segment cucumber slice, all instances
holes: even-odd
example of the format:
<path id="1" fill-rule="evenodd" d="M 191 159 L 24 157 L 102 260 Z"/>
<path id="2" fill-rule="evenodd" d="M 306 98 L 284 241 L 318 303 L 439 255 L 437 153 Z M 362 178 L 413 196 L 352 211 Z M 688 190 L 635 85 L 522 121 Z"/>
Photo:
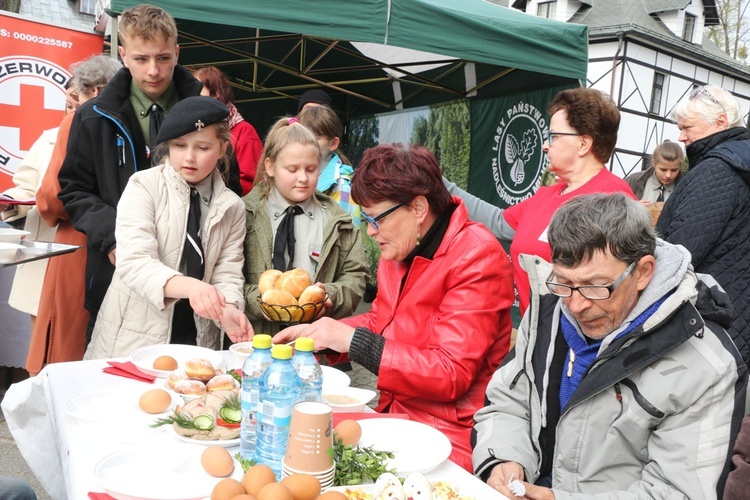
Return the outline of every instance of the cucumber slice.
<path id="1" fill-rule="evenodd" d="M 220 410 L 219 415 L 222 419 L 229 423 L 240 423 L 242 418 L 241 411 L 233 408 L 227 407 L 222 407 Z"/>
<path id="2" fill-rule="evenodd" d="M 193 423 L 197 429 L 202 430 L 211 430 L 214 425 L 214 420 L 212 416 L 207 414 L 202 414 L 194 418 Z"/>

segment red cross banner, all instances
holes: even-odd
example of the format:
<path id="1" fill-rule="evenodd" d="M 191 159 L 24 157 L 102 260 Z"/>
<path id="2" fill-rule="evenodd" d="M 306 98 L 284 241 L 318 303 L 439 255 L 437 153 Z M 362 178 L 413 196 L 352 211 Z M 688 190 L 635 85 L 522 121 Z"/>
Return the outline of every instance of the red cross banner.
<path id="1" fill-rule="evenodd" d="M 72 63 L 103 52 L 103 37 L 92 32 L 87 32 L 41 23 L 12 15 L 0 14 L 0 192 L 12 186 L 12 177 L 21 161 L 34 143 L 45 130 L 58 127 L 64 115 L 65 101 L 64 85 L 70 76 L 69 68 Z"/>

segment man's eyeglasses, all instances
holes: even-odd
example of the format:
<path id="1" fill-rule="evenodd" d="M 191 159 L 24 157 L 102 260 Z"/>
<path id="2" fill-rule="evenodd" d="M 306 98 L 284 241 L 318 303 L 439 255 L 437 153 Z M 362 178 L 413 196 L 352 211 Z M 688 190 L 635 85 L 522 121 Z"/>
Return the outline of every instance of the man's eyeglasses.
<path id="1" fill-rule="evenodd" d="M 568 298 L 572 296 L 573 291 L 577 291 L 585 298 L 589 300 L 608 300 L 615 291 L 631 273 L 636 266 L 636 262 L 632 262 L 626 269 L 611 285 L 594 285 L 574 286 L 561 284 L 551 280 L 546 281 L 546 285 L 551 293 L 559 297 Z"/>
<path id="2" fill-rule="evenodd" d="M 558 136 L 581 136 L 584 134 L 569 132 L 550 132 L 548 141 L 550 145 L 551 145 Z"/>
<path id="3" fill-rule="evenodd" d="M 361 212 L 361 217 L 370 225 L 376 230 L 379 230 L 378 222 L 386 217 L 405 204 L 406 203 L 399 203 L 397 204 L 374 217 L 370 217 L 363 212 Z"/>

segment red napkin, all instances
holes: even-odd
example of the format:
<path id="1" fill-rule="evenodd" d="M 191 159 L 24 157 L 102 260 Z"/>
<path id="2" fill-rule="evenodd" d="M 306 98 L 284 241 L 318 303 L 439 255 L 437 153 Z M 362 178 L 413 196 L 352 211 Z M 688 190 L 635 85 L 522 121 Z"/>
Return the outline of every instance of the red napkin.
<path id="1" fill-rule="evenodd" d="M 106 362 L 110 365 L 102 370 L 107 373 L 145 382 L 153 382 L 157 377 L 142 372 L 131 362 L 119 362 L 110 360 Z"/>
<path id="2" fill-rule="evenodd" d="M 89 491 L 88 496 L 91 500 L 115 500 L 114 498 L 109 495 L 105 493 L 100 493 L 90 492 Z"/>
<path id="3" fill-rule="evenodd" d="M 341 421 L 349 419 L 356 420 L 360 420 L 374 418 L 394 418 L 409 419 L 409 415 L 402 413 L 388 413 L 366 412 L 356 412 L 351 413 L 333 413 L 332 418 L 332 423 L 334 427 Z"/>

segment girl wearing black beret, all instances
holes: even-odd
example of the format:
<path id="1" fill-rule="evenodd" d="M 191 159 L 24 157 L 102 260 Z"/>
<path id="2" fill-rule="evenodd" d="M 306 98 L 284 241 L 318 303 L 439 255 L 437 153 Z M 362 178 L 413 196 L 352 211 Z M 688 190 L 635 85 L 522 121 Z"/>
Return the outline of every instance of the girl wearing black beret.
<path id="1" fill-rule="evenodd" d="M 116 235 L 117 243 L 117 268 L 99 313 L 86 359 L 121 357 L 142 346 L 170 343 L 197 345 L 214 349 L 221 348 L 221 328 L 235 341 L 248 340 L 252 335 L 252 330 L 243 312 L 243 243 L 245 235 L 245 208 L 240 198 L 225 186 L 220 170 L 226 165 L 226 152 L 230 137 L 227 119 L 229 112 L 224 104 L 210 97 L 198 96 L 180 100 L 168 114 L 159 131 L 158 140 L 164 160 L 159 166 L 133 174 L 117 207 Z"/>

